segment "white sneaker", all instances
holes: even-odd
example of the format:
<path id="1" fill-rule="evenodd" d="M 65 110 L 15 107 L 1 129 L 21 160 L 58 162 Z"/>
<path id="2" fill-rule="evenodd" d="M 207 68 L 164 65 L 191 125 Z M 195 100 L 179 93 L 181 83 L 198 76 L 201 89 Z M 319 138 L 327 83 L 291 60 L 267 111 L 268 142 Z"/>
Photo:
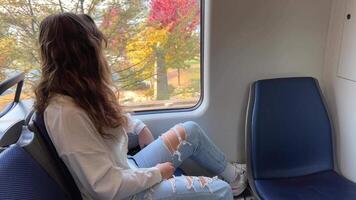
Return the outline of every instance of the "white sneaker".
<path id="1" fill-rule="evenodd" d="M 233 196 L 235 197 L 239 195 L 246 189 L 247 185 L 247 177 L 246 168 L 246 164 L 231 163 L 238 169 L 236 172 L 237 173 L 238 173 L 236 180 L 231 183 L 230 184 L 230 185 L 232 189 Z"/>

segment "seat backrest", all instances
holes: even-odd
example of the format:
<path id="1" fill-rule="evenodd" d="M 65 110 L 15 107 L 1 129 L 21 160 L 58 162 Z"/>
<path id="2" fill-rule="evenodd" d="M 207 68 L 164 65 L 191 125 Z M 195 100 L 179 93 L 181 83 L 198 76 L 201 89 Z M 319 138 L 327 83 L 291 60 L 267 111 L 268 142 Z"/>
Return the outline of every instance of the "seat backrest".
<path id="1" fill-rule="evenodd" d="M 27 200 L 62 200 L 66 199 L 64 194 L 56 183 L 32 158 L 27 152 L 17 145 L 13 145 L 4 150 L 0 155 L 0 200 L 12 200 L 16 199 Z"/>
<path id="2" fill-rule="evenodd" d="M 265 179 L 295 177 L 310 174 L 321 171 L 333 169 L 333 153 L 332 130 L 330 121 L 317 79 L 306 77 L 301 77 L 299 78 L 287 78 L 264 80 L 257 81 L 251 87 L 249 104 L 248 108 L 246 126 L 246 148 L 249 169 L 253 179 Z"/>
<path id="3" fill-rule="evenodd" d="M 54 162 L 57 167 L 57 171 L 61 177 L 61 178 L 65 183 L 66 189 L 69 193 L 71 199 L 79 200 L 83 199 L 80 192 L 70 172 L 62 160 L 59 156 L 49 136 L 45 126 L 43 115 L 38 113 L 35 113 L 29 126 L 31 131 L 35 132 L 37 137 L 39 137 L 46 147 L 47 150 Z"/>

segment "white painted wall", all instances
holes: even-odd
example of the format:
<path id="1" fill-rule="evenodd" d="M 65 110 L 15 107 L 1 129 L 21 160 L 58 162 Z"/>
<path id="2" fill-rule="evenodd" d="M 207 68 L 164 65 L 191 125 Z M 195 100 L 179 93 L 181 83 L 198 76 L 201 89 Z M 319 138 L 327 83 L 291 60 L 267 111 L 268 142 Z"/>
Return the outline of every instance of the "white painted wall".
<path id="1" fill-rule="evenodd" d="M 258 79 L 291 76 L 312 76 L 321 79 L 322 71 L 331 4 L 331 0 L 206 0 L 206 20 L 205 61 L 206 93 L 203 105 L 195 112 L 146 115 L 140 116 L 157 135 L 178 122 L 188 120 L 198 121 L 207 133 L 227 155 L 229 160 L 245 162 L 244 149 L 244 131 L 245 109 L 249 84 Z"/>
<path id="2" fill-rule="evenodd" d="M 337 155 L 340 172 L 349 179 L 356 181 L 356 171 L 354 170 L 356 167 L 356 109 L 356 82 L 350 81 L 337 76 L 338 66 L 342 41 L 343 31 L 343 26 L 345 17 L 345 12 L 347 0 L 333 0 L 332 12 L 327 43 L 327 47 L 325 55 L 325 65 L 323 77 L 325 83 L 326 95 L 329 105 L 331 109 L 335 125 L 337 140 Z M 354 19 L 356 15 L 352 15 Z"/>

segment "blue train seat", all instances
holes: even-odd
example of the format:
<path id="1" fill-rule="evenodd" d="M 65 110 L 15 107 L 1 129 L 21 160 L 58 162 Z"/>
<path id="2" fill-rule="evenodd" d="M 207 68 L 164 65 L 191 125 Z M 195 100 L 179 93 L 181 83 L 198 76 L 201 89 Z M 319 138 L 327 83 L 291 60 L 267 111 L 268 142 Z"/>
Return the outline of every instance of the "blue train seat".
<path id="1" fill-rule="evenodd" d="M 21 147 L 15 144 L 9 147 L 0 154 L 0 200 L 13 200 L 17 199 L 26 200 L 62 200 L 67 199 L 65 195 L 57 184 L 25 150 Z"/>
<path id="2" fill-rule="evenodd" d="M 251 88 L 246 120 L 246 148 L 249 182 L 253 191 L 259 199 L 270 200 L 311 200 L 356 199 L 356 184 L 339 175 L 334 169 L 334 160 L 332 126 L 317 79 L 306 77 L 298 78 L 287 78 L 260 80 L 254 83 Z"/>
<path id="3" fill-rule="evenodd" d="M 71 174 L 66 166 L 62 160 L 57 153 L 57 152 L 49 136 L 45 126 L 43 115 L 42 115 L 38 113 L 34 113 L 32 119 L 32 121 L 29 126 L 31 131 L 33 131 L 36 135 L 41 140 L 55 165 L 55 173 L 60 176 L 64 186 L 68 194 L 70 199 L 81 200 L 82 198 L 81 193 L 76 184 Z"/>

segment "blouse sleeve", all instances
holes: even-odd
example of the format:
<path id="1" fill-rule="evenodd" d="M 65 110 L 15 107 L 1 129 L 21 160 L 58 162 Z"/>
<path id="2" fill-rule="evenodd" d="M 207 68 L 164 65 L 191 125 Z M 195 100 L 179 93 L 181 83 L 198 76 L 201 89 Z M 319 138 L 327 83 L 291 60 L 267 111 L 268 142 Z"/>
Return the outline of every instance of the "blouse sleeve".
<path id="1" fill-rule="evenodd" d="M 160 182 L 162 178 L 159 169 L 155 167 L 150 168 L 132 169 L 124 169 L 116 165 L 107 148 L 101 140 L 101 138 L 87 115 L 82 112 L 66 113 L 61 115 L 45 112 L 45 118 L 48 119 L 46 124 L 47 128 L 52 133 L 50 136 L 58 153 L 70 171 L 79 187 L 85 189 L 93 199 L 104 200 L 112 200 L 121 199 L 142 191 Z"/>
<path id="2" fill-rule="evenodd" d="M 128 125 L 126 131 L 128 134 L 139 135 L 140 133 L 146 126 L 142 121 L 138 119 L 133 117 L 128 113 L 126 114 L 128 121 Z"/>

